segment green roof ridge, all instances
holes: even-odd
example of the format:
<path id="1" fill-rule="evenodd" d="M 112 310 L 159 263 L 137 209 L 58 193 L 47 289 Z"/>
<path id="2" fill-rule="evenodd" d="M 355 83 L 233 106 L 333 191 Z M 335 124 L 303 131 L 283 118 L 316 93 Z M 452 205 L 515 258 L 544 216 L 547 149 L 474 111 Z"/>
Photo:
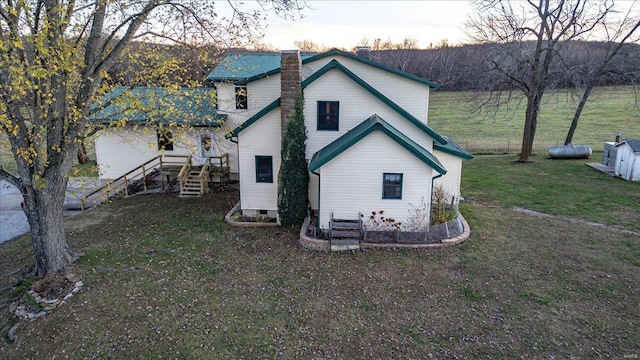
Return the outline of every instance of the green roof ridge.
<path id="1" fill-rule="evenodd" d="M 434 141 L 434 149 L 459 157 L 466 160 L 469 160 L 473 158 L 473 156 L 447 136 L 443 136 L 448 142 L 444 144 Z"/>
<path id="2" fill-rule="evenodd" d="M 302 65 L 335 55 L 343 56 L 358 62 L 366 64 L 402 77 L 418 82 L 439 90 L 442 86 L 437 83 L 406 72 L 387 66 L 375 61 L 347 52 L 335 48 L 326 52 L 318 54 L 301 54 L 302 61 Z M 220 64 L 211 72 L 207 76 L 204 81 L 233 81 L 238 84 L 244 84 L 280 73 L 280 66 L 270 69 L 260 69 L 257 74 L 246 76 L 212 76 Z M 229 53 L 221 62 L 231 56 L 242 56 L 265 55 L 271 55 L 268 53 Z M 282 55 L 278 53 L 273 53 L 274 58 Z"/>

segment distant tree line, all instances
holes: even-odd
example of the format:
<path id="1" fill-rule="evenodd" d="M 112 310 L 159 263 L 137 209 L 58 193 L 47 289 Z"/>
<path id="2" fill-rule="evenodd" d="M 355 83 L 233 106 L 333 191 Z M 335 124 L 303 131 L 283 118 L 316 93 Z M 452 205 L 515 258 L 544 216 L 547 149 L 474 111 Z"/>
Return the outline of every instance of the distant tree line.
<path id="1" fill-rule="evenodd" d="M 500 58 L 493 55 L 511 51 L 512 44 L 479 44 L 451 46 L 444 42 L 437 47 L 427 49 L 399 48 L 403 43 L 396 44 L 396 49 L 372 50 L 370 58 L 385 65 L 443 84 L 443 90 L 456 91 L 509 90 L 512 85 L 503 78 L 503 74 L 491 70 L 497 65 L 493 61 Z M 605 57 L 611 44 L 607 42 L 583 41 L 570 41 L 562 44 L 554 61 L 551 66 L 551 88 L 578 88 L 583 87 L 590 74 L 595 71 L 601 63 L 600 59 Z M 616 57 L 612 59 L 605 70 L 605 74 L 599 78 L 597 86 L 632 84 L 640 84 L 640 44 L 624 44 Z M 525 64 L 507 64 L 511 59 L 504 57 L 502 66 L 511 66 L 516 68 Z M 528 42 L 525 46 L 535 46 L 535 42 Z M 518 50 L 522 52 L 522 44 L 518 44 Z"/>
<path id="2" fill-rule="evenodd" d="M 418 49 L 415 40 L 408 38 L 399 43 L 375 41 L 371 47 L 370 59 L 383 64 L 441 84 L 444 91 L 477 91 L 501 89 L 508 90 L 511 85 L 502 78 L 501 74 L 490 70 L 495 66 L 490 59 L 495 59 L 494 54 L 509 51 L 512 44 L 469 44 L 453 46 L 444 41 L 427 49 Z M 181 83 L 185 86 L 197 86 L 213 68 L 226 52 L 253 52 L 257 51 L 238 48 L 234 49 L 218 49 L 212 46 L 194 48 L 189 46 L 142 43 L 133 43 L 127 54 L 118 61 L 109 73 L 109 81 L 116 85 L 145 84 L 149 86 L 158 85 L 148 81 L 148 72 L 159 66 L 174 68 L 166 76 L 174 77 L 175 82 Z M 550 88 L 582 88 L 590 73 L 595 72 L 611 46 L 610 42 L 582 41 L 571 41 L 563 44 L 556 59 L 552 65 L 553 80 Z M 612 59 L 605 70 L 605 74 L 599 78 L 597 86 L 632 84 L 640 84 L 640 44 L 623 44 L 619 55 Z M 319 52 L 330 50 L 306 40 L 298 43 L 304 52 Z M 277 52 L 272 49 L 262 49 L 258 52 Z M 532 41 L 524 46 L 536 46 Z"/>

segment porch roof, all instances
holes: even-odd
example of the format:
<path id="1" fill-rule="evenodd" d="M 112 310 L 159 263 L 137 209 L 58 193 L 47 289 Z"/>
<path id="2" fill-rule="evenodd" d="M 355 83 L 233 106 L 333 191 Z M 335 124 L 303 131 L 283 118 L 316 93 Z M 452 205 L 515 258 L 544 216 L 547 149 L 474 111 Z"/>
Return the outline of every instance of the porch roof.
<path id="1" fill-rule="evenodd" d="M 227 118 L 227 114 L 218 114 L 215 102 L 215 90 L 207 88 L 184 88 L 176 89 L 153 87 L 116 87 L 92 105 L 92 112 L 89 117 L 89 121 L 104 125 L 153 125 L 207 127 L 220 127 Z"/>

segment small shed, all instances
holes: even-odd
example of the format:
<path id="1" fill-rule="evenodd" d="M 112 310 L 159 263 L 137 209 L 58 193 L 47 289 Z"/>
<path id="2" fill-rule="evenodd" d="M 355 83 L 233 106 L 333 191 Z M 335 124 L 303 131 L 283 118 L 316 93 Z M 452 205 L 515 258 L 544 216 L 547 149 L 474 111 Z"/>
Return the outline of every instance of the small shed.
<path id="1" fill-rule="evenodd" d="M 614 174 L 629 181 L 640 181 L 640 139 L 626 139 L 615 145 L 617 152 L 614 170 Z"/>

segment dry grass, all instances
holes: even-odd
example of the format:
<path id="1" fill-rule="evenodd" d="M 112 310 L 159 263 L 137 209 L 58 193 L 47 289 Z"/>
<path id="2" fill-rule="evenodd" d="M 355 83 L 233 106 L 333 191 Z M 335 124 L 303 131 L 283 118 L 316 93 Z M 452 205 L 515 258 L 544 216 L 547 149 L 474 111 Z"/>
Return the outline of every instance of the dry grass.
<path id="1" fill-rule="evenodd" d="M 378 358 L 551 358 L 621 357 L 640 353 L 640 293 L 640 237 L 554 219 L 531 217 L 502 206 L 468 203 L 461 208 L 474 230 L 469 241 L 461 246 L 431 251 L 375 251 L 337 254 L 302 251 L 296 243 L 296 231 L 278 228 L 262 229 L 232 228 L 221 220 L 238 196 L 236 192 L 224 192 L 197 199 L 180 199 L 173 195 L 153 195 L 118 200 L 68 220 L 68 238 L 73 247 L 87 253 L 76 265 L 86 287 L 63 308 L 34 322 L 20 321 L 17 342 L 0 341 L 0 354 L 9 359 L 87 358 L 110 359 L 154 358 L 318 358 L 329 359 Z M 0 246 L 0 269 L 3 274 L 31 263 L 26 238 Z M 6 308 L 0 309 L 0 329 L 15 321 Z"/>

